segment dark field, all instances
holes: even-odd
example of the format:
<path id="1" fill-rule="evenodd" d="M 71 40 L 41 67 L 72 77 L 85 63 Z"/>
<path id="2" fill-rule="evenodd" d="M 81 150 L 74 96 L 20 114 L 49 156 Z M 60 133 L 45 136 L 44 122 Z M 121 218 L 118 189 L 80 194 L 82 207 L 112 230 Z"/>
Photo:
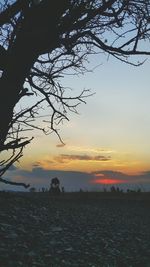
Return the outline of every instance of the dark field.
<path id="1" fill-rule="evenodd" d="M 17 267 L 21 266 L 26 267 L 38 266 L 45 267 L 98 267 L 150 267 L 150 195 L 145 193 L 139 194 L 128 194 L 114 195 L 110 193 L 66 193 L 57 197 L 53 197 L 46 193 L 4 193 L 0 192 L 0 207 L 1 211 L 0 216 L 0 267 L 8 266 Z"/>

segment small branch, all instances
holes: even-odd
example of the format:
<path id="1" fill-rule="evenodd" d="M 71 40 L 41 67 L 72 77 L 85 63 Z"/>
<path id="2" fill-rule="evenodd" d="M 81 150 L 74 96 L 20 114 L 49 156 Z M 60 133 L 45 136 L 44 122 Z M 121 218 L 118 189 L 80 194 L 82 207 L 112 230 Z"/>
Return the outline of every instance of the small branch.
<path id="1" fill-rule="evenodd" d="M 13 157 L 11 157 L 12 159 L 1 169 L 0 170 L 0 177 L 8 170 L 10 166 L 12 166 L 14 162 L 19 161 L 17 160 L 23 156 L 22 151 L 23 151 L 23 147 L 21 147 L 19 153 L 18 151 L 17 155 L 14 155 L 15 152 L 13 150 Z"/>
<path id="2" fill-rule="evenodd" d="M 11 185 L 20 186 L 22 186 L 27 189 L 29 186 L 30 188 L 30 184 L 28 184 L 16 182 L 9 181 L 2 178 L 0 178 L 0 182 Z"/>
<path id="3" fill-rule="evenodd" d="M 136 38 L 134 39 L 136 39 L 135 42 L 133 49 L 134 53 L 136 51 L 139 39 L 141 34 L 140 33 L 142 24 L 142 20 L 141 18 L 139 25 Z"/>
<path id="4" fill-rule="evenodd" d="M 31 142 L 32 139 L 33 141 L 33 136 L 32 138 L 23 142 L 19 143 L 21 141 L 21 137 L 20 139 L 17 139 L 13 141 L 3 145 L 0 149 L 0 151 L 12 149 L 17 149 L 25 146 Z"/>

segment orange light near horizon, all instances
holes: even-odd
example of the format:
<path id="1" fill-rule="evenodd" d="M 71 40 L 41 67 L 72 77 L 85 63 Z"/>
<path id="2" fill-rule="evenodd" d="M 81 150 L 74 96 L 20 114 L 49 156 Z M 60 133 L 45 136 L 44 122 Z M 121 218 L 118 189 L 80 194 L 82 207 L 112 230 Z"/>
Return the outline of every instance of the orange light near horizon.
<path id="1" fill-rule="evenodd" d="M 114 184 L 119 184 L 127 182 L 124 180 L 111 179 L 107 178 L 102 178 L 104 179 L 95 179 L 91 181 L 91 183 L 96 184 L 103 184 L 107 185 Z"/>

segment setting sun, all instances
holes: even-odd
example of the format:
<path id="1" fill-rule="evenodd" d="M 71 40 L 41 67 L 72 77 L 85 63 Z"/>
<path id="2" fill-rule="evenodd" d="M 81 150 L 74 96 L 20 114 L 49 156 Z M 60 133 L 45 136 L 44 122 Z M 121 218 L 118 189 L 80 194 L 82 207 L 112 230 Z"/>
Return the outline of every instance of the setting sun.
<path id="1" fill-rule="evenodd" d="M 113 184 L 118 184 L 126 182 L 127 181 L 122 181 L 115 179 L 104 178 L 102 179 L 98 179 L 92 180 L 92 183 L 97 184 L 104 184 L 108 185 Z"/>

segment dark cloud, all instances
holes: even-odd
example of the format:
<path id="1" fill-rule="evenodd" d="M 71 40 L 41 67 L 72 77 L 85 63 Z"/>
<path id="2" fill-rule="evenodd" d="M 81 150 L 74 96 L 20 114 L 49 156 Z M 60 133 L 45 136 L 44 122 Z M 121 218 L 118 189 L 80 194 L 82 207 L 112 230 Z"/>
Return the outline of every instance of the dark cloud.
<path id="1" fill-rule="evenodd" d="M 104 177 L 106 177 L 110 179 L 117 179 L 119 181 L 124 180 L 128 182 L 129 183 L 144 183 L 142 182 L 147 183 L 150 181 L 150 171 L 147 171 L 139 174 L 133 175 L 129 175 L 122 172 L 115 171 L 109 170 L 101 170 L 99 171 L 93 172 L 93 175 L 95 175 L 95 177 L 99 177 L 99 179 L 104 179 Z"/>
<path id="2" fill-rule="evenodd" d="M 111 160 L 111 156 L 104 156 L 101 155 L 93 157 L 93 160 L 98 161 L 106 161 Z"/>
<path id="3" fill-rule="evenodd" d="M 40 162 L 36 162 L 31 166 L 34 168 L 39 167 L 40 166 Z"/>
<path id="4" fill-rule="evenodd" d="M 42 162 L 38 161 L 33 164 L 32 165 L 33 168 L 39 168 L 37 167 L 41 168 Z M 53 160 L 43 160 L 44 163 L 48 165 L 55 163 L 55 161 Z"/>
<path id="5" fill-rule="evenodd" d="M 62 143 L 61 144 L 57 144 L 56 147 L 60 148 L 65 146 L 67 144 Z"/>
<path id="6" fill-rule="evenodd" d="M 99 179 L 111 179 L 115 181 L 116 180 L 120 181 L 123 184 L 126 180 L 126 186 L 129 188 L 134 184 L 138 186 L 144 186 L 145 190 L 150 190 L 150 171 L 144 172 L 140 174 L 136 175 L 128 175 L 122 172 L 115 171 L 109 170 L 102 170 L 90 173 L 84 172 L 74 171 L 52 170 L 46 170 L 40 167 L 33 167 L 33 169 L 31 170 L 25 170 L 17 169 L 13 172 L 9 172 L 9 177 L 5 177 L 8 179 L 14 181 L 19 181 L 27 183 L 30 183 L 31 186 L 35 186 L 37 188 L 45 187 L 49 188 L 51 180 L 54 177 L 58 177 L 59 181 L 60 179 L 61 186 L 64 186 L 67 191 L 77 191 L 81 188 L 85 190 L 101 189 L 104 186 L 99 184 L 94 184 L 94 180 L 98 178 Z"/>
<path id="7" fill-rule="evenodd" d="M 90 186 L 88 185 L 91 183 L 89 183 L 92 178 L 92 174 L 86 173 L 87 172 L 70 171 L 50 170 L 46 170 L 42 168 L 38 167 L 34 167 L 31 171 L 25 170 L 18 170 L 16 177 L 21 177 L 22 180 L 27 183 L 30 183 L 31 186 L 35 186 L 36 187 L 41 188 L 42 186 L 49 187 L 51 179 L 54 177 L 58 177 L 60 181 L 61 185 L 65 187 L 65 189 L 69 191 L 78 190 L 81 188 L 85 189 Z M 14 180 L 14 178 L 15 177 L 11 176 L 12 180 Z"/>
<path id="8" fill-rule="evenodd" d="M 64 154 L 59 155 L 61 156 L 55 157 L 55 161 L 56 159 L 57 161 L 62 163 L 68 161 L 72 161 L 76 160 L 83 161 L 106 161 L 111 160 L 111 157 L 109 156 L 98 155 L 96 156 L 90 156 L 85 154 L 85 155 Z"/>
<path id="9" fill-rule="evenodd" d="M 141 173 L 142 176 L 146 176 L 146 177 L 150 178 L 150 171 L 146 171 Z"/>

